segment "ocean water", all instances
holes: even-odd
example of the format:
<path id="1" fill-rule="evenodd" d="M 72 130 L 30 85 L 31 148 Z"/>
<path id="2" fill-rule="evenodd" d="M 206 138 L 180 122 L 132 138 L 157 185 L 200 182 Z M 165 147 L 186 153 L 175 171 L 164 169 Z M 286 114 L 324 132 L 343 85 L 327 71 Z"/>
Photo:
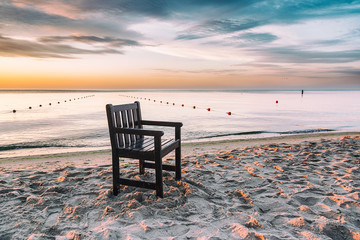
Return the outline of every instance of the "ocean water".
<path id="1" fill-rule="evenodd" d="M 184 142 L 195 141 L 212 141 L 230 139 L 250 138 L 332 131 L 360 131 L 360 91 L 305 91 L 303 95 L 298 91 L 149 91 L 8 91 L 2 90 L 0 94 L 0 158 L 65 152 L 110 149 L 105 107 L 106 103 L 119 104 L 140 101 L 143 119 L 154 120 L 181 121 L 184 125 L 182 129 L 182 137 Z M 165 130 L 165 137 L 171 137 L 174 130 L 170 128 Z"/>

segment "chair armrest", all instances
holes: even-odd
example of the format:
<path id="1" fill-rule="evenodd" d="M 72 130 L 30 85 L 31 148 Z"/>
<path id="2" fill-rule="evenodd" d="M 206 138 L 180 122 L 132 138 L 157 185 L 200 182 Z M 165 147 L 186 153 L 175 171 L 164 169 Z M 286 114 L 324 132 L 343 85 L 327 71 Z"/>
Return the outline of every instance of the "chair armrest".
<path id="1" fill-rule="evenodd" d="M 114 128 L 110 130 L 116 133 L 130 134 L 139 135 L 152 136 L 159 137 L 164 135 L 164 133 L 163 131 L 153 130 L 148 130 L 132 128 Z"/>
<path id="2" fill-rule="evenodd" d="M 141 123 L 143 125 L 147 125 L 160 126 L 177 127 L 181 127 L 184 125 L 180 122 L 176 122 L 154 121 L 146 120 L 142 120 Z"/>

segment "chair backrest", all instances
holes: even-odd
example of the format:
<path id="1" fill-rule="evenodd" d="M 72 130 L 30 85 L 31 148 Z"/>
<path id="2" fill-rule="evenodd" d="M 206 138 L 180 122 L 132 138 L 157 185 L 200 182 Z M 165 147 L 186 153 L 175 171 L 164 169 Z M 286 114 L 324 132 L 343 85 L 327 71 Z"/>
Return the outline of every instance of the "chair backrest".
<path id="1" fill-rule="evenodd" d="M 136 102 L 129 104 L 117 105 L 107 104 L 106 107 L 111 143 L 113 147 L 124 147 L 128 146 L 143 136 L 130 134 L 115 133 L 113 128 L 137 128 L 142 129 L 141 120 L 142 120 L 141 115 L 140 104 L 137 100 Z"/>

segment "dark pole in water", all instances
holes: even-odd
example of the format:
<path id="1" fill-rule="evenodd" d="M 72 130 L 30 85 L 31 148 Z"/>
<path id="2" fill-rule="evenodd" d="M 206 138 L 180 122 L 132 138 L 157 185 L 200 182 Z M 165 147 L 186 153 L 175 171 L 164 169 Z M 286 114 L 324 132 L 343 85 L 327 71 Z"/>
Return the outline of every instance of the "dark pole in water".
<path id="1" fill-rule="evenodd" d="M 302 90 L 301 92 L 302 96 L 304 94 L 304 90 Z"/>

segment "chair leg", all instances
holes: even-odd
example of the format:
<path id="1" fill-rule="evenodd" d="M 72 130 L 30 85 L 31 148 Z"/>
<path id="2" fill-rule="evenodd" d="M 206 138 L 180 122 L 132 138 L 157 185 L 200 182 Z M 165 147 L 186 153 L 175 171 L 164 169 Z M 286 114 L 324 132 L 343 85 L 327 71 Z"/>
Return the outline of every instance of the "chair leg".
<path id="1" fill-rule="evenodd" d="M 163 184 L 162 163 L 162 159 L 160 158 L 161 159 L 156 159 L 155 164 L 156 183 L 156 195 L 162 198 L 163 196 Z"/>
<path id="2" fill-rule="evenodd" d="M 119 189 L 119 165 L 120 159 L 115 155 L 113 155 L 112 158 L 113 177 L 113 193 L 116 197 L 118 195 Z"/>
<path id="3" fill-rule="evenodd" d="M 140 174 L 144 174 L 145 172 L 144 163 L 144 159 L 139 159 L 139 172 Z"/>
<path id="4" fill-rule="evenodd" d="M 161 148 L 161 138 L 159 138 L 155 137 L 155 160 L 155 165 L 156 183 L 156 195 L 162 198 L 163 196 L 163 183 L 162 166 L 162 160 L 160 152 Z"/>
<path id="5" fill-rule="evenodd" d="M 180 180 L 181 178 L 181 146 L 179 146 L 179 147 L 175 149 L 175 165 L 176 169 L 175 178 L 176 180 Z"/>

